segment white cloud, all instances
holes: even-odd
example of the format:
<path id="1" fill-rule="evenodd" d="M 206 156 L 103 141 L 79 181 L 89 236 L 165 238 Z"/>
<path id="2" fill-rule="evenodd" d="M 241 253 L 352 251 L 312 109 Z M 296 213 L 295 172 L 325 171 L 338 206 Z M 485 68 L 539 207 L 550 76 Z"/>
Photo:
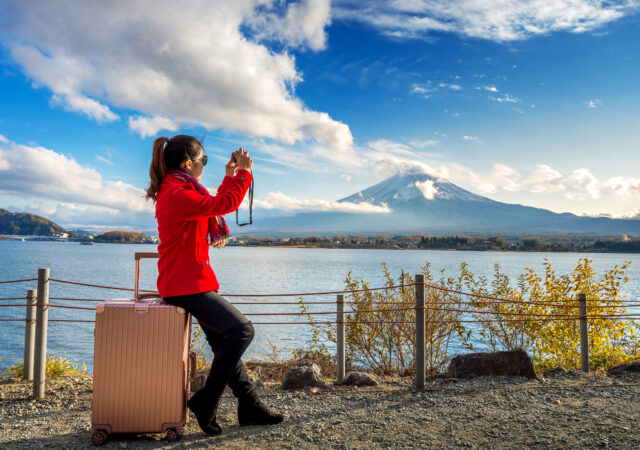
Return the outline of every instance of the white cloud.
<path id="1" fill-rule="evenodd" d="M 368 23 L 384 34 L 397 38 L 428 38 L 436 32 L 444 32 L 453 33 L 468 37 L 500 41 L 521 40 L 558 31 L 567 31 L 577 33 L 591 31 L 638 9 L 638 2 L 625 0 L 610 1 L 578 0 L 532 0 L 528 1 L 510 0 L 491 1 L 481 0 L 456 0 L 444 1 L 422 0 L 396 0 L 389 2 L 381 0 L 371 0 L 365 3 L 355 0 L 337 0 L 335 18 Z"/>
<path id="2" fill-rule="evenodd" d="M 606 181 L 605 186 L 609 189 L 614 193 L 620 195 L 628 195 L 634 193 L 640 193 L 640 178 L 627 178 L 620 176 L 616 176 L 618 177 L 613 177 Z"/>
<path id="3" fill-rule="evenodd" d="M 339 177 L 344 179 L 349 182 L 352 180 L 352 176 L 350 175 L 344 174 L 340 174 Z"/>
<path id="4" fill-rule="evenodd" d="M 166 117 L 144 117 L 138 116 L 129 118 L 129 128 L 140 134 L 142 138 L 156 136 L 160 130 L 175 131 L 179 130 L 179 125 L 177 123 Z"/>
<path id="5" fill-rule="evenodd" d="M 437 145 L 439 142 L 439 140 L 435 140 L 431 139 L 432 140 L 413 140 L 408 143 L 413 147 L 418 148 L 424 148 Z"/>
<path id="6" fill-rule="evenodd" d="M 52 200 L 67 204 L 71 203 L 106 208 L 112 210 L 153 215 L 153 206 L 144 200 L 144 190 L 122 181 L 105 181 L 96 170 L 80 165 L 75 159 L 45 148 L 28 146 L 11 143 L 8 147 L 0 150 L 0 162 L 5 161 L 8 165 L 0 164 L 0 191 L 6 193 Z"/>
<path id="7" fill-rule="evenodd" d="M 295 85 L 303 78 L 295 66 L 294 57 L 285 50 L 274 51 L 259 42 L 264 39 L 278 39 L 293 47 L 320 49 L 325 45 L 324 29 L 330 22 L 328 0 L 298 2 L 284 9 L 274 2 L 262 0 L 223 1 L 157 2 L 151 0 L 99 2 L 71 2 L 59 0 L 40 3 L 37 8 L 26 2 L 15 2 L 3 10 L 3 33 L 12 56 L 34 83 L 51 89 L 55 102 L 61 102 L 68 108 L 80 111 L 99 121 L 114 121 L 118 117 L 109 107 L 138 111 L 130 123 L 135 130 L 147 135 L 160 126 L 156 117 L 166 118 L 176 124 L 226 130 L 280 141 L 287 144 L 314 139 L 338 152 L 350 150 L 353 140 L 348 125 L 334 120 L 326 113 L 309 110 L 295 94 Z"/>
<path id="8" fill-rule="evenodd" d="M 456 84 L 440 83 L 439 82 L 438 87 L 453 90 L 458 91 L 463 89 L 462 86 Z"/>
<path id="9" fill-rule="evenodd" d="M 98 229 L 102 232 L 111 229 L 125 230 L 130 228 L 147 227 L 151 229 L 155 229 L 155 221 L 153 214 L 138 212 L 139 213 L 129 212 L 124 213 L 120 209 L 91 205 L 63 202 L 44 202 L 38 199 L 19 208 L 13 207 L 12 210 L 22 210 L 43 216 L 67 228 L 85 228 Z"/>
<path id="10" fill-rule="evenodd" d="M 514 169 L 504 164 L 498 163 L 493 164 L 491 171 L 487 173 L 478 173 L 458 163 L 447 163 L 437 169 L 441 176 L 449 179 L 453 182 L 467 186 L 484 195 L 496 194 L 501 191 L 508 192 L 516 192 L 546 195 L 556 195 L 560 192 L 565 198 L 580 201 L 599 199 L 601 196 L 603 185 L 588 169 L 582 168 L 574 170 L 568 174 L 564 174 L 547 165 L 539 164 L 527 175 L 523 175 Z"/>
<path id="11" fill-rule="evenodd" d="M 508 94 L 499 97 L 489 96 L 488 98 L 494 101 L 502 103 L 503 102 L 517 103 L 520 102 L 520 99 L 513 97 Z"/>
<path id="12" fill-rule="evenodd" d="M 8 143 L 9 141 L 6 137 L 0 134 L 0 143 Z"/>
<path id="13" fill-rule="evenodd" d="M 385 139 L 378 139 L 367 143 L 368 147 L 382 153 L 389 154 L 401 154 L 407 156 L 414 156 L 415 154 L 409 145 Z"/>
<path id="14" fill-rule="evenodd" d="M 421 192 L 423 194 L 424 198 L 430 200 L 434 199 L 435 195 L 438 191 L 434 185 L 434 181 L 430 180 L 427 180 L 423 182 L 416 182 L 415 185 Z"/>
<path id="15" fill-rule="evenodd" d="M 119 119 L 119 116 L 114 113 L 105 105 L 95 100 L 82 95 L 72 93 L 63 95 L 55 94 L 52 98 L 52 102 L 56 104 L 62 104 L 65 109 L 73 111 L 79 111 L 84 113 L 95 120 L 99 123 L 111 122 Z"/>
<path id="16" fill-rule="evenodd" d="M 410 92 L 414 94 L 419 94 L 426 95 L 426 98 L 428 98 L 428 95 L 436 90 L 432 88 L 427 84 L 426 86 L 413 83 L 412 87 Z"/>
<path id="17" fill-rule="evenodd" d="M 462 139 L 468 141 L 477 141 L 480 139 L 477 137 L 465 135 Z"/>
<path id="18" fill-rule="evenodd" d="M 585 101 L 582 103 L 586 104 L 589 109 L 595 109 L 599 108 L 602 104 L 601 100 L 597 99 L 595 99 L 591 100 Z"/>
<path id="19" fill-rule="evenodd" d="M 95 158 L 100 161 L 110 166 L 113 166 L 113 163 L 108 159 L 100 155 L 96 155 Z"/>
<path id="20" fill-rule="evenodd" d="M 47 85 L 53 92 L 52 103 L 62 105 L 65 109 L 83 112 L 100 123 L 114 121 L 120 118 L 105 105 L 94 99 L 85 96 L 80 88 L 85 83 L 90 91 L 96 87 L 91 85 L 93 77 L 97 76 L 93 67 L 78 59 L 63 52 L 59 54 L 57 58 L 49 57 L 33 46 L 16 43 L 10 46 L 11 56 L 26 69 L 36 85 Z"/>
<path id="21" fill-rule="evenodd" d="M 570 176 L 567 177 L 567 183 L 575 187 L 579 191 L 585 191 L 591 199 L 596 199 L 600 197 L 600 190 L 599 183 L 595 176 L 586 168 L 582 168 L 573 171 Z"/>
<path id="22" fill-rule="evenodd" d="M 459 91 L 463 89 L 463 87 L 457 84 L 453 84 L 441 82 L 437 84 L 433 84 L 430 80 L 424 84 L 414 83 L 411 87 L 410 93 L 415 94 L 422 95 L 428 99 L 434 93 L 438 91 L 445 90 Z"/>
<path id="23" fill-rule="evenodd" d="M 494 86 L 483 86 L 483 88 L 484 90 L 496 93 L 500 91 Z"/>
<path id="24" fill-rule="evenodd" d="M 379 179 L 385 179 L 397 173 L 404 173 L 417 171 L 425 173 L 436 177 L 440 177 L 441 173 L 429 165 L 413 158 L 409 158 L 402 156 L 372 152 L 365 155 L 368 159 L 373 167 L 373 172 L 377 175 Z M 371 168 L 368 173 L 371 174 Z"/>
<path id="25" fill-rule="evenodd" d="M 615 219 L 636 219 L 634 220 L 640 219 L 640 210 L 634 210 L 625 212 L 620 213 L 602 212 L 583 211 L 580 215 L 582 216 L 593 217 L 603 217 Z"/>
<path id="26" fill-rule="evenodd" d="M 249 18 L 248 22 L 258 38 L 283 42 L 293 47 L 307 46 L 314 50 L 323 50 L 326 46 L 326 34 L 325 29 L 331 22 L 330 10 L 331 6 L 330 0 L 303 0 L 298 3 L 289 4 L 285 15 L 281 16 L 273 9 L 278 4 L 265 2 L 266 11 L 257 12 Z"/>
<path id="27" fill-rule="evenodd" d="M 262 199 L 256 199 L 253 204 L 257 207 L 267 209 L 273 209 L 287 211 L 329 211 L 359 213 L 390 213 L 391 209 L 387 205 L 383 204 L 379 206 L 365 202 L 358 203 L 329 201 L 316 199 L 308 200 L 300 200 L 280 192 L 270 192 Z"/>

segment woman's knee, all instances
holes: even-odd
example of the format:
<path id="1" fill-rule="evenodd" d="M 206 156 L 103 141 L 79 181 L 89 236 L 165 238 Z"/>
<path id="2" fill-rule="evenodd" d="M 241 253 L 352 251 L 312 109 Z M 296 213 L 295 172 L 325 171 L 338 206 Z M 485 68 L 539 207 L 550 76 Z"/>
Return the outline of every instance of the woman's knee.
<path id="1" fill-rule="evenodd" d="M 239 325 L 228 330 L 225 334 L 226 338 L 239 341 L 248 345 L 253 339 L 255 334 L 254 328 L 251 322 L 246 322 L 246 323 Z"/>

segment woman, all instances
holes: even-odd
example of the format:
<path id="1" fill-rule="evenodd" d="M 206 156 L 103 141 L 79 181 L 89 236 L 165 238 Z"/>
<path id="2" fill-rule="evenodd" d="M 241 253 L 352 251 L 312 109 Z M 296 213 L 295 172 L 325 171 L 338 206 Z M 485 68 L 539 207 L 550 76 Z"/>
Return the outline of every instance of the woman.
<path id="1" fill-rule="evenodd" d="M 222 431 L 216 420 L 217 404 L 227 384 L 238 399 L 238 418 L 240 425 L 275 424 L 283 421 L 283 416 L 269 411 L 259 400 L 240 358 L 254 337 L 254 328 L 243 314 L 217 293 L 219 286 L 209 260 L 209 245 L 222 246 L 228 237 L 228 229 L 222 216 L 238 209 L 251 183 L 252 160 L 242 148 L 235 152 L 225 167 L 226 175 L 215 196 L 210 195 L 199 182 L 208 160 L 199 141 L 191 136 L 179 135 L 169 139 L 160 136 L 154 143 L 147 198 L 155 202 L 159 233 L 158 290 L 164 301 L 184 309 L 196 317 L 212 348 L 214 357 L 205 386 L 191 397 L 187 404 L 196 417 L 201 428 L 207 434 L 218 434 Z"/>

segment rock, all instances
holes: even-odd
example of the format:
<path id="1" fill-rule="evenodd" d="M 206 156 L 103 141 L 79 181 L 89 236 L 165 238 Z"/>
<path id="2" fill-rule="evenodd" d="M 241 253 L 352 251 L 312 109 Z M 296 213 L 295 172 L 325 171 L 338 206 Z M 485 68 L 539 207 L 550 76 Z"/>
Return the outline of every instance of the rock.
<path id="1" fill-rule="evenodd" d="M 346 375 L 342 382 L 336 384 L 342 385 L 357 386 L 377 386 L 378 384 L 377 380 L 373 377 L 367 374 L 361 374 L 357 372 L 353 371 L 349 371 Z"/>
<path id="2" fill-rule="evenodd" d="M 511 351 L 505 351 L 490 353 L 475 353 L 456 356 L 451 362 L 448 369 L 448 376 L 455 378 L 470 378 L 478 376 L 524 376 L 533 379 L 537 379 L 532 360 L 523 349 L 518 349 Z"/>
<path id="3" fill-rule="evenodd" d="M 640 373 L 640 362 L 633 362 L 635 363 L 625 364 L 619 365 L 609 369 L 607 373 L 612 376 L 617 376 L 622 375 L 626 373 L 633 372 Z"/>
<path id="4" fill-rule="evenodd" d="M 289 390 L 301 389 L 306 387 L 321 386 L 325 386 L 321 379 L 321 371 L 318 365 L 314 363 L 301 363 L 293 366 L 289 368 L 285 376 L 285 378 L 282 384 L 282 389 Z"/>
<path id="5" fill-rule="evenodd" d="M 192 393 L 194 393 L 204 387 L 206 380 L 208 376 L 209 370 L 204 370 L 197 372 L 197 373 L 194 379 L 191 384 L 191 388 L 190 389 Z"/>
<path id="6" fill-rule="evenodd" d="M 546 377 L 552 377 L 564 375 L 568 373 L 568 372 L 565 368 L 561 366 L 556 367 L 545 372 L 544 372 L 543 376 Z"/>

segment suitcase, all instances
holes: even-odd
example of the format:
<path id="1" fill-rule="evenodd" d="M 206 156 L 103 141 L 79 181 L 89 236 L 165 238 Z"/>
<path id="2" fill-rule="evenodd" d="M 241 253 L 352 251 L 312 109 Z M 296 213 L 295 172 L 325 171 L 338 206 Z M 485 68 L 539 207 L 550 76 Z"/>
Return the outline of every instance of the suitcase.
<path id="1" fill-rule="evenodd" d="M 166 439 L 170 442 L 175 442 L 181 437 L 183 428 L 188 418 L 187 405 L 191 378 L 195 375 L 195 354 L 188 352 L 191 336 L 191 317 L 184 309 L 163 303 L 157 295 L 139 294 L 139 267 L 141 258 L 158 258 L 158 253 L 136 253 L 135 283 L 134 298 L 129 300 L 110 300 L 100 303 L 96 309 L 94 356 L 94 373 L 92 403 L 92 443 L 98 446 L 105 443 L 110 433 L 136 434 L 153 433 L 166 433 Z"/>

